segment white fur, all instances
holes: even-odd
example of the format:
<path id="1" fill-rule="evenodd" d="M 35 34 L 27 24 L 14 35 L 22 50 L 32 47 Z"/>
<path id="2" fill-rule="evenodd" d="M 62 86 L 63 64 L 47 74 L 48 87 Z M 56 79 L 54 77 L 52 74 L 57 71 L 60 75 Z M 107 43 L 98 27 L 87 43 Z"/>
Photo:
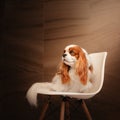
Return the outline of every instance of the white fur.
<path id="1" fill-rule="evenodd" d="M 34 83 L 29 89 L 26 96 L 28 100 L 31 105 L 37 106 L 37 93 L 42 93 L 42 92 L 44 93 L 50 91 L 59 91 L 63 92 L 61 91 L 68 92 L 89 92 L 90 88 L 92 87 L 92 83 L 88 80 L 93 77 L 92 73 L 89 70 L 88 75 L 88 79 L 87 83 L 88 84 L 84 85 L 80 82 L 80 78 L 79 77 L 76 73 L 75 67 L 74 65 L 77 60 L 75 57 L 70 55 L 68 51 L 68 50 L 70 47 L 74 47 L 76 45 L 70 45 L 65 48 L 67 56 L 64 58 L 62 56 L 62 59 L 64 62 L 66 64 L 70 66 L 71 66 L 70 71 L 69 69 L 70 82 L 65 84 L 63 84 L 61 80 L 61 76 L 58 74 L 57 74 L 53 77 L 52 82 L 48 83 L 49 82 L 39 83 Z M 88 54 L 83 48 L 83 50 L 85 53 L 89 64 L 88 66 L 89 68 L 89 65 L 93 62 L 91 62 Z M 65 61 L 63 60 L 65 59 Z"/>

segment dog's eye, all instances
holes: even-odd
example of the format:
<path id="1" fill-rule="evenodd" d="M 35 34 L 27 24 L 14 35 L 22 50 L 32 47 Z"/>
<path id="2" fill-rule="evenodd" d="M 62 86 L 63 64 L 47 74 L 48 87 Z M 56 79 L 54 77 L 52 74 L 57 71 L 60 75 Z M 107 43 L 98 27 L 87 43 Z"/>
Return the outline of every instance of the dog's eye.
<path id="1" fill-rule="evenodd" d="M 65 53 L 67 51 L 65 50 L 62 52 Z"/>
<path id="2" fill-rule="evenodd" d="M 72 49 L 69 53 L 73 56 L 75 55 L 75 53 Z"/>

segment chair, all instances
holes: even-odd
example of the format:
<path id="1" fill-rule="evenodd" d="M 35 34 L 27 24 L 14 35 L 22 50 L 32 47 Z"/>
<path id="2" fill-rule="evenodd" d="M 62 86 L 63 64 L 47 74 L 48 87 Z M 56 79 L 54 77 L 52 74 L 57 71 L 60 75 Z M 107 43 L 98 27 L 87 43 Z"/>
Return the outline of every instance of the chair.
<path id="1" fill-rule="evenodd" d="M 48 97 L 48 101 L 44 106 L 39 120 L 43 120 L 46 112 L 48 108 L 50 102 L 50 98 L 53 96 L 63 96 L 63 98 L 61 102 L 60 119 L 60 120 L 64 120 L 65 111 L 66 111 L 67 117 L 68 120 L 70 120 L 70 116 L 68 115 L 70 115 L 69 106 L 69 99 L 76 99 L 81 102 L 80 103 L 85 113 L 88 120 L 92 120 L 92 118 L 88 109 L 85 103 L 84 99 L 88 99 L 94 96 L 99 93 L 102 88 L 104 80 L 104 76 L 105 64 L 107 53 L 108 52 L 101 52 L 97 53 L 94 53 L 90 54 L 91 58 L 93 62 L 93 64 L 95 71 L 96 77 L 96 81 L 94 86 L 96 86 L 90 91 L 92 92 L 86 93 L 79 93 L 63 92 L 59 92 L 51 91 L 43 93 L 43 92 L 38 94 L 46 95 L 50 96 Z"/>

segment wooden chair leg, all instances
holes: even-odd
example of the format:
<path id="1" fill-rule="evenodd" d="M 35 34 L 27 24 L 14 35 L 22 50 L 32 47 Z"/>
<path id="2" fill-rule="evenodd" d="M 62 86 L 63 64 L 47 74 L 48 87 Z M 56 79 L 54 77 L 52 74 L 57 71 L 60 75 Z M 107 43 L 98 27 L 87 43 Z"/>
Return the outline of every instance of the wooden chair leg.
<path id="1" fill-rule="evenodd" d="M 45 116 L 45 114 L 49 106 L 50 102 L 50 98 L 49 96 L 47 103 L 45 103 L 45 105 L 43 107 L 39 120 L 43 120 Z"/>
<path id="2" fill-rule="evenodd" d="M 92 118 L 88 109 L 86 105 L 84 100 L 81 100 L 81 104 L 84 111 L 88 120 L 92 120 Z"/>
<path id="3" fill-rule="evenodd" d="M 60 120 L 64 120 L 65 108 L 65 102 L 66 101 L 62 100 L 61 107 L 60 116 Z"/>
<path id="4" fill-rule="evenodd" d="M 70 107 L 69 102 L 67 99 L 65 103 L 66 105 L 65 109 L 66 107 L 66 120 L 70 120 L 70 110 L 69 105 Z"/>

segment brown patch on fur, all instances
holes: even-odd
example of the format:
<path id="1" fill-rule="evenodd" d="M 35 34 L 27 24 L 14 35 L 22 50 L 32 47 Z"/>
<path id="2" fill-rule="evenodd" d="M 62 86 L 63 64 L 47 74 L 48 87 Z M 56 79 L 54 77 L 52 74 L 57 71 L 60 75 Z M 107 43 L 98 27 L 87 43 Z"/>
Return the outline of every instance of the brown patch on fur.
<path id="1" fill-rule="evenodd" d="M 79 56 L 79 51 L 80 51 L 78 47 L 77 46 L 75 47 L 71 47 L 69 50 L 69 54 L 70 52 L 71 56 L 75 56 L 78 60 Z"/>
<path id="2" fill-rule="evenodd" d="M 77 48 L 76 46 L 76 50 L 80 52 L 78 52 L 79 56 L 78 54 L 79 57 L 78 60 L 76 64 L 76 71 L 79 76 L 80 76 L 80 81 L 83 82 L 81 83 L 85 85 L 87 82 L 87 74 L 88 76 L 87 63 L 88 65 L 87 60 L 85 54 L 82 49 L 78 46 Z"/>
<path id="3" fill-rule="evenodd" d="M 59 68 L 58 74 L 62 75 L 61 76 L 62 82 L 64 84 L 70 82 L 70 78 L 68 72 L 70 68 L 69 66 L 63 63 L 62 62 Z"/>
<path id="4" fill-rule="evenodd" d="M 91 65 L 90 64 L 89 69 L 92 73 L 93 71 L 93 66 Z"/>

